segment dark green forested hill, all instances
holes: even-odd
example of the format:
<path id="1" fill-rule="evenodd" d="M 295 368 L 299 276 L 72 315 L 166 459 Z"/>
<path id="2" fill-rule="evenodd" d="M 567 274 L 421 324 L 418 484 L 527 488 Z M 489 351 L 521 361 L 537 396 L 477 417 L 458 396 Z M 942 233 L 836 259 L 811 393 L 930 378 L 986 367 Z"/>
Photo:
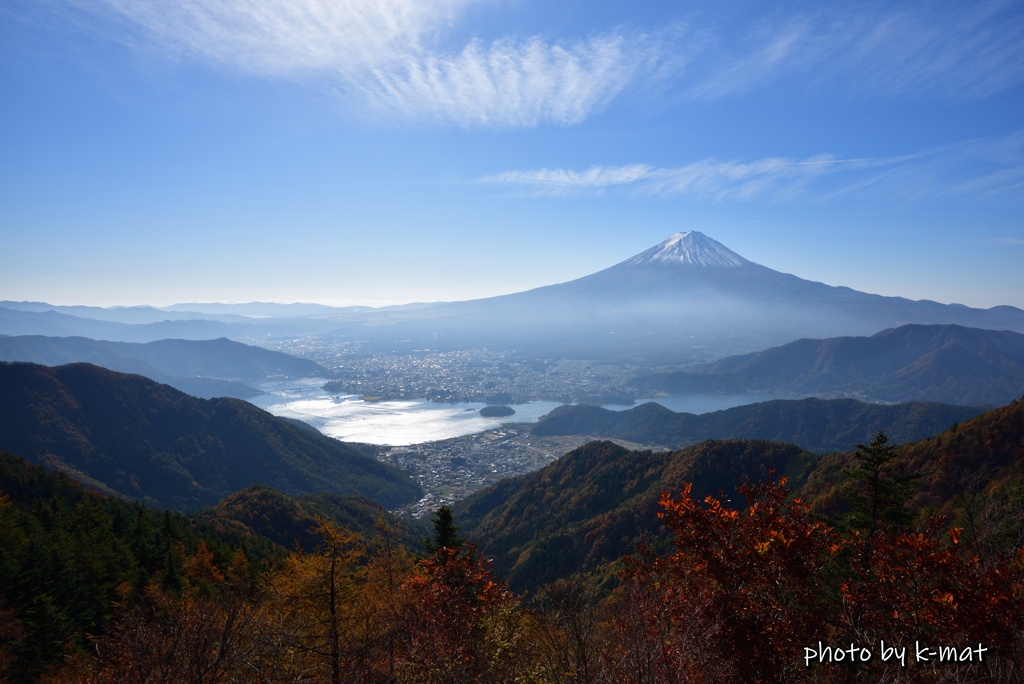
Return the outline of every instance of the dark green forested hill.
<path id="1" fill-rule="evenodd" d="M 1000 405 L 1017 397 L 1024 391 L 1024 335 L 1008 330 L 986 330 L 954 325 L 914 325 L 884 330 L 869 337 L 844 337 L 824 339 L 803 339 L 755 353 L 727 358 L 686 372 L 662 373 L 636 378 L 635 385 L 647 391 L 661 390 L 669 392 L 746 391 L 802 395 L 817 394 L 857 396 L 891 402 L 928 401 L 962 404 Z"/>
<path id="2" fill-rule="evenodd" d="M 118 603 L 150 583 L 178 590 L 187 582 L 187 567 L 200 550 L 211 553 L 217 564 L 237 567 L 242 574 L 256 573 L 284 555 L 267 540 L 232 530 L 217 532 L 185 515 L 149 509 L 140 503 L 94 494 L 61 473 L 50 472 L 0 451 L 0 681 L 35 682 L 47 665 L 59 661 L 67 645 L 88 646 L 88 635 L 98 635 L 110 621 Z"/>
<path id="3" fill-rule="evenodd" d="M 614 438 L 675 448 L 712 438 L 760 439 L 793 443 L 813 452 L 844 451 L 855 443 L 868 440 L 879 430 L 884 431 L 895 443 L 906 443 L 939 433 L 955 423 L 969 419 L 982 412 L 984 408 L 923 402 L 888 405 L 866 403 L 850 399 L 829 400 L 810 398 L 799 400 L 777 400 L 747 405 L 700 415 L 674 412 L 656 403 L 646 403 L 626 411 L 614 411 L 594 406 L 578 405 L 558 407 L 531 428 L 536 435 L 559 435 L 580 434 L 603 438 Z"/>
<path id="4" fill-rule="evenodd" d="M 0 372 L 0 449 L 66 472 L 100 490 L 138 499 L 155 506 L 190 511 L 213 505 L 230 493 L 256 483 L 269 485 L 289 494 L 300 495 L 323 491 L 345 495 L 361 495 L 389 508 L 421 497 L 420 487 L 404 474 L 363 454 L 354 447 L 291 425 L 243 401 L 232 399 L 198 399 L 140 376 L 117 373 L 88 364 L 72 364 L 53 368 L 25 363 L 1 363 Z"/>
<path id="5" fill-rule="evenodd" d="M 934 511 L 958 518 L 969 527 L 978 521 L 963 520 L 963 515 L 975 515 L 995 520 L 1017 512 L 1018 543 L 1024 543 L 1024 400 L 1016 400 L 1005 406 L 989 411 L 969 420 L 955 424 L 939 434 L 899 447 L 898 472 L 914 477 L 914 489 L 911 505 L 921 519 Z M 851 451 L 824 456 L 811 474 L 801 494 L 824 512 L 834 511 L 842 493 L 843 469 L 849 467 L 853 457 Z"/>
<path id="6" fill-rule="evenodd" d="M 942 471 L 950 475 L 961 475 L 984 474 L 992 479 L 1020 478 L 1024 473 L 1024 399 L 1018 399 L 1005 406 L 992 410 L 965 422 L 959 423 L 937 435 L 903 447 L 902 453 L 909 469 L 919 471 L 929 468 Z M 953 494 L 952 488 L 938 493 Z"/>
<path id="7" fill-rule="evenodd" d="M 59 662 L 69 645 L 92 650 L 91 638 L 101 636 L 117 612 L 157 588 L 174 593 L 196 594 L 205 591 L 205 555 L 233 590 L 258 586 L 261 574 L 276 567 L 297 544 L 310 552 L 321 540 L 315 530 L 323 519 L 370 540 L 381 536 L 382 522 L 389 527 L 391 545 L 421 551 L 422 528 L 396 520 L 380 507 L 364 499 L 325 494 L 294 498 L 265 486 L 255 486 L 233 494 L 213 508 L 191 515 L 154 510 L 134 501 L 94 493 L 62 473 L 50 471 L 0 451 L 0 681 L 34 682 L 46 666 Z"/>
<path id="8" fill-rule="evenodd" d="M 535 587 L 579 572 L 595 570 L 635 549 L 638 542 L 659 538 L 658 501 L 663 491 L 678 492 L 685 482 L 694 482 L 694 493 L 702 495 L 733 489 L 740 480 L 765 478 L 772 469 L 779 475 L 790 475 L 799 484 L 816 459 L 813 455 L 792 445 L 750 440 L 707 441 L 675 452 L 631 451 L 610 442 L 592 442 L 572 451 L 543 470 L 495 485 L 467 498 L 454 508 L 467 537 L 479 543 L 481 552 L 494 560 L 495 568 L 516 589 Z"/>
<path id="9" fill-rule="evenodd" d="M 400 521 L 379 505 L 363 497 L 332 494 L 324 492 L 298 497 L 292 497 L 265 485 L 252 485 L 227 496 L 215 506 L 193 515 L 198 520 L 207 522 L 217 529 L 235 529 L 265 538 L 286 549 L 300 548 L 310 552 L 321 540 L 316 531 L 318 519 L 329 520 L 348 530 L 359 533 L 368 538 L 380 534 L 380 523 L 388 524 L 393 536 L 391 543 L 401 545 L 413 552 L 420 551 L 423 539 L 428 536 L 427 524 L 412 520 Z"/>

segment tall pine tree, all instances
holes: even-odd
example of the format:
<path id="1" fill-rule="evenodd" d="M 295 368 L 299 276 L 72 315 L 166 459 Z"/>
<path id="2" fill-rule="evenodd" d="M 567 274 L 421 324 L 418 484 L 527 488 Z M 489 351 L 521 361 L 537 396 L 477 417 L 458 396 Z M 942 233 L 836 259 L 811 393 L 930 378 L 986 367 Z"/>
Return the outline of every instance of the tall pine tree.
<path id="1" fill-rule="evenodd" d="M 437 510 L 432 520 L 434 531 L 433 538 L 425 540 L 425 545 L 429 553 L 443 559 L 451 554 L 441 554 L 441 550 L 446 549 L 455 554 L 460 552 L 465 541 L 458 533 L 458 528 L 454 524 L 452 509 L 447 505 L 442 505 Z"/>
<path id="2" fill-rule="evenodd" d="M 844 471 L 853 480 L 849 494 L 850 508 L 843 522 L 848 528 L 861 532 L 868 540 L 878 531 L 898 532 L 905 529 L 911 521 L 912 515 L 906 506 L 911 494 L 911 487 L 914 477 L 899 473 L 897 448 L 888 443 L 888 437 L 880 430 L 868 445 L 857 444 L 856 465 Z"/>

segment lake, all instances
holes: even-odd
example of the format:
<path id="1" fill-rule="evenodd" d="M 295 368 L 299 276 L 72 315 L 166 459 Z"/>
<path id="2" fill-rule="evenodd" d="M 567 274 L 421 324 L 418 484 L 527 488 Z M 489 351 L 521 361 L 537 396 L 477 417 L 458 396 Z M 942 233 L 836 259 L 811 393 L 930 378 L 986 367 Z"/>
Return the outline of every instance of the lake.
<path id="1" fill-rule="evenodd" d="M 275 415 L 302 420 L 329 436 L 345 441 L 401 446 L 445 439 L 483 432 L 511 422 L 534 422 L 561 404 L 547 400 L 512 405 L 516 415 L 505 418 L 486 418 L 478 414 L 484 403 L 436 403 L 425 400 L 365 401 L 355 395 L 337 395 L 323 390 L 324 378 L 312 378 L 269 383 L 260 386 L 266 393 L 248 401 Z M 690 394 L 641 399 L 640 403 L 654 401 L 674 411 L 699 414 L 777 398 L 760 395 L 700 395 Z M 605 407 L 614 410 L 624 410 L 632 407 L 617 405 Z"/>
<path id="2" fill-rule="evenodd" d="M 555 402 L 538 401 L 512 405 L 516 415 L 503 418 L 485 418 L 478 413 L 485 403 L 436 403 L 425 400 L 364 401 L 358 396 L 333 394 L 322 389 L 323 379 L 303 380 L 260 386 L 268 393 L 248 400 L 274 415 L 302 420 L 329 436 L 345 441 L 400 446 L 444 439 L 483 432 L 510 422 L 536 422 L 538 418 L 560 405 Z"/>

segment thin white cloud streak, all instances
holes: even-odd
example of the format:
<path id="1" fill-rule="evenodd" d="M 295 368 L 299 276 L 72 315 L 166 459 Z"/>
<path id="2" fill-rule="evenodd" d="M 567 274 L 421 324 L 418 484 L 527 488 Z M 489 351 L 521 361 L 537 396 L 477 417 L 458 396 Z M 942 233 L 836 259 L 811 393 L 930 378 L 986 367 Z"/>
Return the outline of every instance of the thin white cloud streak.
<path id="1" fill-rule="evenodd" d="M 100 10 L 142 30 L 146 40 L 164 51 L 263 77 L 318 78 L 375 119 L 418 120 L 473 126 L 535 126 L 543 123 L 576 124 L 605 106 L 631 84 L 645 79 L 679 58 L 664 48 L 659 37 L 641 33 L 613 32 L 575 41 L 547 42 L 537 37 L 520 40 L 472 41 L 456 52 L 439 49 L 444 36 L 468 6 L 485 0 L 260 0 L 98 0 L 99 4 L 71 0 L 84 9 Z M 673 28 L 661 32 L 666 36 L 677 30 Z"/>
<path id="2" fill-rule="evenodd" d="M 902 175 L 895 186 L 916 199 L 940 196 L 952 198 L 974 198 L 993 201 L 1019 201 L 1024 195 L 1024 131 L 1006 136 L 971 140 L 930 151 L 924 155 L 921 162 L 898 170 Z"/>
<path id="3" fill-rule="evenodd" d="M 531 187 L 553 194 L 566 194 L 571 192 L 600 190 L 612 186 L 634 184 L 648 178 L 656 170 L 647 164 L 632 165 L 612 167 L 595 166 L 581 172 L 562 169 L 543 169 L 532 171 L 508 171 L 480 179 L 482 183 Z"/>
<path id="4" fill-rule="evenodd" d="M 907 9 L 891 9 L 886 4 L 878 13 L 861 4 L 840 7 L 833 5 L 816 15 L 776 17 L 760 24 L 742 44 L 750 47 L 730 50 L 730 45 L 707 57 L 711 63 L 699 65 L 704 75 L 686 90 L 687 98 L 710 100 L 771 86 L 786 76 L 799 77 L 806 91 L 818 93 L 840 89 L 852 97 L 898 97 L 929 92 L 951 100 L 984 98 L 1024 82 L 1024 13 L 1019 2 L 995 0 L 979 3 L 944 2 L 923 4 Z"/>
<path id="5" fill-rule="evenodd" d="M 1024 199 L 1024 131 L 1005 136 L 975 139 L 928 150 L 911 155 L 887 159 L 885 165 L 855 180 L 844 179 L 845 183 L 816 195 L 825 202 L 843 196 L 865 196 L 897 202 L 908 202 L 944 200 L 978 202 L 1020 203 Z"/>
<path id="6" fill-rule="evenodd" d="M 806 41 L 810 28 L 802 21 L 798 20 L 781 28 L 762 31 L 754 40 L 755 47 L 745 54 L 737 55 L 720 55 L 708 70 L 712 72 L 687 89 L 687 97 L 700 100 L 712 100 L 738 92 L 750 90 L 769 81 L 790 68 L 788 63 L 796 52 L 807 49 L 801 45 Z"/>
<path id="7" fill-rule="evenodd" d="M 646 193 L 662 196 L 686 195 L 714 201 L 733 200 L 744 201 L 766 196 L 776 199 L 787 199 L 800 195 L 813 180 L 843 169 L 862 168 L 876 162 L 868 159 L 837 159 L 825 154 L 807 159 L 770 158 L 748 162 L 735 162 L 703 161 L 677 168 L 662 169 L 652 174 Z"/>
<path id="8" fill-rule="evenodd" d="M 768 196 L 778 199 L 796 196 L 813 180 L 842 168 L 862 168 L 879 162 L 868 159 L 838 159 L 825 154 L 807 159 L 769 158 L 750 162 L 705 160 L 679 167 L 660 168 L 644 164 L 605 167 L 595 166 L 582 172 L 560 169 L 543 169 L 535 171 L 508 171 L 479 179 L 483 183 L 526 188 L 543 195 L 566 195 L 600 191 L 613 186 L 630 186 L 637 194 L 666 197 L 683 195 L 712 201 L 747 200 Z"/>
<path id="9" fill-rule="evenodd" d="M 802 159 L 779 157 L 745 161 L 703 160 L 677 167 L 656 167 L 645 163 L 620 166 L 593 166 L 584 171 L 548 168 L 531 171 L 506 171 L 478 179 L 481 183 L 517 188 L 540 195 L 558 196 L 586 194 L 618 189 L 642 197 L 687 197 L 711 202 L 764 200 L 785 201 L 808 198 L 819 203 L 847 196 L 868 196 L 897 202 L 942 199 L 1020 202 L 1024 197 L 1024 131 L 1009 136 L 974 140 L 912 154 L 891 157 L 842 159 L 828 154 Z"/>

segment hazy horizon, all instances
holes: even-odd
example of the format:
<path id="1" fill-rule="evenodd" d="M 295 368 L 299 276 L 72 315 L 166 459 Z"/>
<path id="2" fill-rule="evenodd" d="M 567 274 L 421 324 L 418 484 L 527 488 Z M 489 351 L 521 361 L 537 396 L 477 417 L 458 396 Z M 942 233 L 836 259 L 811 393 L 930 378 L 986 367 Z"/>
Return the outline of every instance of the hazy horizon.
<path id="1" fill-rule="evenodd" d="M 287 0 L 266 0 L 257 12 L 238 0 L 211 5 L 191 0 L 13 0 L 0 9 L 0 81 L 8 103 L 1 113 L 0 299 L 97 306 L 167 305 L 185 302 L 307 302 L 341 306 L 465 300 L 512 293 L 582 277 L 624 260 L 680 231 L 699 230 L 755 263 L 802 278 L 871 293 L 979 307 L 1024 306 L 1024 123 L 1024 8 L 1018 3 L 921 2 L 910 6 L 798 2 L 778 9 L 743 0 L 684 10 L 673 4 L 494 2 L 467 0 L 305 1 L 299 13 Z"/>

